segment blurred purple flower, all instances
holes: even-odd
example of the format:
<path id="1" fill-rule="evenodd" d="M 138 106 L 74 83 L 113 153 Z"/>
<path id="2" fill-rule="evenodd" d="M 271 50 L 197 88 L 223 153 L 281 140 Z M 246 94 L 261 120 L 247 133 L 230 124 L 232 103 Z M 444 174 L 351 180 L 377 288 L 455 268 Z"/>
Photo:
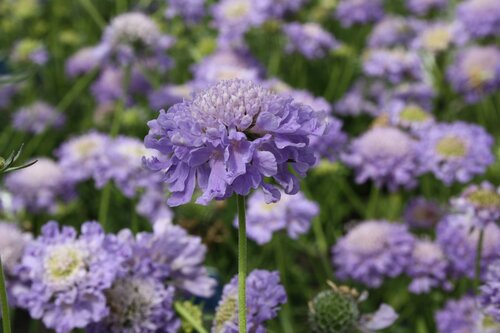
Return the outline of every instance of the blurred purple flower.
<path id="1" fill-rule="evenodd" d="M 417 104 L 411 103 L 406 103 L 400 100 L 396 100 L 388 104 L 387 111 L 390 122 L 393 126 L 398 126 L 404 129 L 414 132 L 424 131 L 435 123 L 435 118 L 431 113 L 421 107 Z"/>
<path id="2" fill-rule="evenodd" d="M 184 84 L 174 85 L 167 85 L 163 86 L 156 90 L 150 93 L 148 97 L 150 107 L 155 110 L 159 110 L 163 108 L 168 108 L 178 103 L 180 103 L 184 100 L 190 98 L 193 93 L 195 88 L 193 82 L 188 82 Z"/>
<path id="3" fill-rule="evenodd" d="M 356 171 L 356 183 L 363 183 L 370 179 L 379 187 L 386 186 L 392 191 L 396 191 L 399 187 L 412 188 L 417 184 L 416 179 L 418 175 L 417 161 L 415 153 L 415 142 L 412 137 L 397 128 L 389 127 L 376 127 L 369 130 L 359 137 L 355 139 L 341 156 L 341 160 Z"/>
<path id="4" fill-rule="evenodd" d="M 468 41 L 468 37 L 462 25 L 457 22 L 436 22 L 429 25 L 422 29 L 418 35 L 411 44 L 412 49 L 423 50 L 432 53 L 436 53 L 449 51 L 452 46 L 462 46 Z"/>
<path id="5" fill-rule="evenodd" d="M 342 0 L 337 4 L 336 14 L 336 18 L 339 19 L 343 27 L 350 27 L 355 24 L 364 24 L 378 21 L 383 18 L 384 15 L 383 4 L 381 0 Z"/>
<path id="6" fill-rule="evenodd" d="M 283 25 L 283 30 L 288 38 L 288 43 L 285 49 L 287 53 L 298 52 L 308 59 L 316 59 L 325 57 L 333 50 L 339 46 L 339 42 L 327 31 L 322 28 L 318 23 L 307 23 L 303 24 L 296 22 L 287 24 Z"/>
<path id="7" fill-rule="evenodd" d="M 406 80 L 420 80 L 424 77 L 422 62 L 417 53 L 415 53 L 401 49 L 370 49 L 365 55 L 363 62 L 363 71 L 366 76 L 388 81 L 394 85 Z"/>
<path id="8" fill-rule="evenodd" d="M 495 261 L 488 266 L 487 272 L 485 276 L 485 283 L 480 287 L 480 291 L 479 302 L 481 306 L 487 314 L 493 317 L 495 321 L 500 322 L 500 261 Z"/>
<path id="9" fill-rule="evenodd" d="M 456 15 L 458 20 L 462 23 L 464 27 L 471 36 L 476 38 L 489 37 L 496 37 L 500 36 L 500 6 L 496 0 L 468 0 L 458 4 Z"/>
<path id="10" fill-rule="evenodd" d="M 426 229 L 433 230 L 438 223 L 441 219 L 443 215 L 444 211 L 438 203 L 434 201 L 426 199 L 422 197 L 416 197 L 411 200 L 406 207 L 403 214 L 403 219 L 405 223 L 407 223 L 410 228 L 422 229 Z"/>
<path id="11" fill-rule="evenodd" d="M 475 175 L 484 173 L 489 165 L 494 162 L 494 157 L 491 150 L 494 142 L 493 138 L 480 126 L 458 121 L 453 123 L 447 124 L 443 123 L 434 125 L 421 134 L 420 139 L 417 145 L 417 155 L 419 159 L 420 166 L 423 172 L 431 172 L 439 179 L 448 185 L 456 181 L 463 183 L 470 181 Z"/>
<path id="12" fill-rule="evenodd" d="M 413 13 L 419 15 L 428 15 L 431 11 L 445 9 L 449 5 L 447 0 L 406 0 L 406 4 L 408 9 Z"/>
<path id="13" fill-rule="evenodd" d="M 451 200 L 451 205 L 453 210 L 472 217 L 477 224 L 476 227 L 482 228 L 489 223 L 496 223 L 500 222 L 500 189 L 485 181 L 479 185 L 473 184 L 468 186 L 459 197 L 453 198 Z"/>
<path id="14" fill-rule="evenodd" d="M 5 109 L 10 106 L 12 98 L 18 93 L 19 89 L 19 85 L 15 84 L 4 84 L 0 85 L 0 109 Z"/>
<path id="15" fill-rule="evenodd" d="M 314 202 L 309 200 L 300 192 L 294 195 L 281 194 L 281 199 L 279 202 L 270 204 L 266 203 L 265 194 L 261 191 L 256 191 L 248 198 L 247 221 L 247 236 L 261 245 L 267 243 L 271 240 L 274 233 L 280 230 L 286 229 L 288 234 L 292 239 L 296 239 L 310 229 L 312 221 L 319 213 L 319 206 Z M 233 224 L 237 227 L 237 221 Z"/>
<path id="16" fill-rule="evenodd" d="M 104 45 L 96 45 L 98 46 L 88 47 L 82 48 L 69 58 L 66 62 L 65 70 L 68 77 L 73 78 L 80 75 L 85 74 L 101 66 L 104 59 L 108 52 L 108 48 Z"/>
<path id="17" fill-rule="evenodd" d="M 298 178 L 288 169 L 290 165 L 301 177 L 317 162 L 314 153 L 308 149 L 310 135 L 322 135 L 325 126 L 318 119 L 314 111 L 309 107 L 295 103 L 290 99 L 275 95 L 269 91 L 253 83 L 240 80 L 233 80 L 220 82 L 196 94 L 193 99 L 173 106 L 166 112 L 162 111 L 157 119 L 149 122 L 150 131 L 145 140 L 146 147 L 158 150 L 160 154 L 159 158 L 153 158 L 145 161 L 151 170 L 162 172 L 172 194 L 168 201 L 169 205 L 176 206 L 189 202 L 193 195 L 196 185 L 204 192 L 197 202 L 205 205 L 212 200 L 228 198 L 234 193 L 247 196 L 251 189 L 262 188 L 266 194 L 269 202 L 278 201 L 281 193 L 276 186 L 265 182 L 264 178 L 273 178 L 286 194 L 295 194 L 299 189 Z"/>
<path id="18" fill-rule="evenodd" d="M 63 126 L 65 122 L 65 116 L 54 108 L 54 107 L 42 101 L 37 101 L 27 106 L 22 107 L 15 112 L 13 116 L 13 127 L 20 131 L 35 134 L 39 134 L 51 128 L 59 128 Z"/>
<path id="19" fill-rule="evenodd" d="M 351 278 L 373 288 L 378 287 L 383 283 L 384 278 L 389 277 L 395 277 L 403 273 L 410 262 L 415 241 L 414 238 L 404 225 L 392 223 L 385 221 L 370 220 L 362 223 L 355 227 L 339 240 L 332 250 L 333 262 L 336 269 L 336 276 L 341 279 L 346 279 Z"/>
<path id="20" fill-rule="evenodd" d="M 205 4 L 205 0 L 167 0 L 167 9 L 165 12 L 166 17 L 170 19 L 171 18 L 176 16 L 180 16 L 184 19 L 186 23 L 191 24 L 198 23 L 206 14 Z"/>
<path id="21" fill-rule="evenodd" d="M 422 22 L 402 17 L 397 17 L 389 16 L 377 23 L 374 27 L 368 39 L 368 46 L 372 48 L 386 48 L 406 46 L 413 40 L 423 25 Z"/>
<path id="22" fill-rule="evenodd" d="M 286 291 L 280 283 L 279 273 L 262 270 L 253 270 L 246 279 L 247 307 L 247 330 L 250 332 L 262 333 L 267 332 L 263 323 L 276 317 L 280 308 L 287 300 Z M 213 323 L 211 333 L 238 333 L 238 280 L 235 276 L 224 288 L 222 298 L 219 303 Z"/>

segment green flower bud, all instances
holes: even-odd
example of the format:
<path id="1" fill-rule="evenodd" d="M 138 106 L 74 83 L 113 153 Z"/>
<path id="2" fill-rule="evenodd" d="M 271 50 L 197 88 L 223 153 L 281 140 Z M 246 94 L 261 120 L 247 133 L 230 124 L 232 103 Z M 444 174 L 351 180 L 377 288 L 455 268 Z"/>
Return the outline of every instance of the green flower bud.
<path id="1" fill-rule="evenodd" d="M 309 322 L 312 333 L 351 333 L 356 332 L 356 326 L 360 316 L 357 301 L 357 293 L 344 287 L 338 288 L 332 285 L 332 289 L 324 291 L 318 294 L 309 305 Z"/>

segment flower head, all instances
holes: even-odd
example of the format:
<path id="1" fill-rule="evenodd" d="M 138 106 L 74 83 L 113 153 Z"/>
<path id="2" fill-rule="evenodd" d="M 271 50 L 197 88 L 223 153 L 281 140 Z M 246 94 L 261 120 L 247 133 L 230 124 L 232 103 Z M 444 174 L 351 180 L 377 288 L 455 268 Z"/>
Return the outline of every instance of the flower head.
<path id="1" fill-rule="evenodd" d="M 39 158 L 35 164 L 27 168 L 16 171 L 6 177 L 5 182 L 6 187 L 13 196 L 14 206 L 20 209 L 25 209 L 31 212 L 38 212 L 42 211 L 51 212 L 55 211 L 58 202 L 71 200 L 74 195 L 74 184 L 64 172 L 62 168 L 57 163 L 50 159 L 46 158 Z"/>
<path id="2" fill-rule="evenodd" d="M 421 31 L 419 35 L 412 43 L 412 47 L 432 53 L 437 53 L 446 51 L 452 46 L 457 45 L 461 45 L 465 43 L 467 39 L 467 35 L 464 33 L 462 25 L 456 22 L 449 23 L 447 22 L 438 22 L 430 25 Z"/>
<path id="3" fill-rule="evenodd" d="M 83 223 L 80 237 L 72 227 L 63 227 L 61 230 L 56 222 L 49 222 L 42 227 L 41 235 L 27 246 L 24 255 L 18 268 L 18 275 L 23 284 L 13 288 L 13 294 L 19 306 L 29 310 L 31 316 L 35 319 L 41 319 L 47 327 L 53 329 L 58 333 L 66 333 L 75 328 L 84 328 L 89 324 L 100 320 L 108 315 L 109 309 L 106 305 L 105 292 L 112 284 L 123 260 L 114 237 L 105 235 L 98 223 L 94 222 Z"/>
<path id="4" fill-rule="evenodd" d="M 386 17 L 375 25 L 368 39 L 368 45 L 372 48 L 388 48 L 409 45 L 410 43 L 415 37 L 421 25 L 419 22 L 401 17 L 394 17 L 390 16 Z"/>
<path id="5" fill-rule="evenodd" d="M 205 6 L 205 0 L 167 0 L 168 7 L 165 13 L 166 17 L 169 18 L 176 16 L 180 16 L 189 24 L 197 23 L 201 20 L 206 13 Z"/>
<path id="6" fill-rule="evenodd" d="M 438 10 L 446 8 L 448 4 L 448 0 L 406 0 L 406 4 L 409 10 L 413 13 L 419 15 L 425 15 L 434 10 Z"/>
<path id="7" fill-rule="evenodd" d="M 325 30 L 317 23 L 308 23 L 302 24 L 295 22 L 294 23 L 290 23 L 283 26 L 283 30 L 288 38 L 288 43 L 286 47 L 286 52 L 292 52 L 297 51 L 309 59 L 315 59 L 324 57 L 331 51 L 340 45 L 331 34 Z"/>
<path id="8" fill-rule="evenodd" d="M 313 218 L 319 214 L 319 208 L 317 204 L 309 200 L 300 192 L 294 195 L 281 194 L 281 199 L 279 202 L 270 204 L 266 203 L 265 194 L 261 191 L 256 191 L 248 198 L 247 223 L 247 233 L 248 237 L 254 240 L 259 244 L 265 244 L 271 240 L 274 232 L 285 229 L 291 238 L 296 239 L 300 235 L 306 233 L 310 228 Z"/>
<path id="9" fill-rule="evenodd" d="M 308 149 L 310 135 L 322 135 L 324 127 L 313 110 L 306 106 L 294 103 L 291 99 L 278 96 L 252 82 L 237 80 L 220 82 L 196 94 L 192 99 L 173 106 L 166 112 L 162 111 L 157 120 L 149 121 L 150 131 L 145 140 L 146 147 L 160 151 L 160 157 L 151 159 L 145 162 L 152 170 L 164 172 L 166 181 L 172 194 L 168 201 L 170 205 L 179 205 L 190 201 L 197 184 L 203 193 L 196 202 L 205 204 L 214 199 L 224 199 L 235 193 L 246 196 L 252 189 L 260 187 L 267 193 L 269 202 L 279 200 L 279 191 L 275 186 L 264 182 L 267 177 L 273 178 L 284 190 L 288 194 L 295 194 L 299 188 L 297 178 L 289 171 L 288 166 L 292 166 L 299 175 L 303 175 L 316 161 L 313 152 Z"/>
<path id="10" fill-rule="evenodd" d="M 21 108 L 16 111 L 13 116 L 13 127 L 20 131 L 35 134 L 39 134 L 51 128 L 59 128 L 65 123 L 65 116 L 56 110 L 50 105 L 42 101 L 36 101 L 30 105 Z"/>
<path id="11" fill-rule="evenodd" d="M 349 166 L 354 168 L 356 172 L 356 183 L 362 183 L 370 179 L 374 181 L 377 186 L 386 186 L 391 190 L 395 190 L 401 186 L 408 188 L 414 187 L 416 184 L 417 169 L 415 151 L 415 142 L 408 134 L 396 128 L 388 127 L 374 127 L 352 142 L 346 153 L 341 155 L 342 160 Z"/>
<path id="12" fill-rule="evenodd" d="M 400 49 L 377 49 L 369 50 L 366 54 L 363 63 L 363 68 L 364 74 L 370 77 L 388 80 L 391 84 L 398 84 L 405 80 L 421 80 L 423 77 L 423 69 L 421 61 L 416 53 L 411 52 L 398 48 Z"/>
<path id="13" fill-rule="evenodd" d="M 457 8 L 457 18 L 463 25 L 469 34 L 476 38 L 489 37 L 487 36 L 495 37 L 500 35 L 500 9 L 497 2 L 494 0 L 468 0 L 459 4 Z"/>
<path id="14" fill-rule="evenodd" d="M 195 89 L 193 81 L 188 83 L 177 85 L 166 85 L 157 90 L 150 93 L 148 97 L 150 107 L 155 110 L 159 110 L 163 108 L 167 108 L 181 102 L 185 99 L 189 99 Z"/>
<path id="15" fill-rule="evenodd" d="M 452 208 L 456 211 L 474 217 L 474 221 L 478 223 L 477 227 L 483 227 L 490 222 L 494 223 L 500 221 L 500 190 L 488 182 L 484 182 L 479 185 L 469 185 L 462 193 L 459 197 L 451 199 Z"/>
<path id="16" fill-rule="evenodd" d="M 443 287 L 450 290 L 451 286 L 447 278 L 448 264 L 447 260 L 441 248 L 434 242 L 427 240 L 417 240 L 414 246 L 410 262 L 407 268 L 407 274 L 413 279 L 409 287 L 410 291 L 417 294 L 430 292 L 432 288 Z"/>
<path id="17" fill-rule="evenodd" d="M 485 276 L 485 282 L 480 288 L 480 293 L 479 300 L 481 305 L 484 309 L 486 313 L 494 318 L 498 322 L 500 322 L 500 261 L 494 261 L 488 268 L 487 272 Z"/>
<path id="18" fill-rule="evenodd" d="M 383 3 L 379 0 L 341 0 L 338 4 L 336 11 L 336 16 L 344 27 L 349 27 L 355 24 L 364 24 L 378 21 L 384 16 Z"/>
<path id="19" fill-rule="evenodd" d="M 388 111 L 390 119 L 391 124 L 393 125 L 402 127 L 404 129 L 408 129 L 412 131 L 419 131 L 424 130 L 432 125 L 435 121 L 434 116 L 416 103 L 406 103 L 397 99 L 388 105 Z"/>
<path id="20" fill-rule="evenodd" d="M 402 273 L 410 261 L 414 243 L 414 239 L 405 226 L 384 221 L 377 221 L 373 220 L 364 222 L 355 227 L 339 240 L 332 250 L 333 260 L 336 270 L 336 275 L 340 278 L 344 279 L 351 278 L 361 282 L 370 287 L 377 287 L 381 285 L 385 277 L 395 277 Z"/>
<path id="21" fill-rule="evenodd" d="M 486 95 L 494 91 L 500 87 L 500 51 L 497 47 L 491 46 L 474 46 L 461 50 L 457 55 L 453 64 L 451 64 L 447 72 L 447 77 L 455 91 L 464 96 L 465 101 L 469 103 L 474 103 L 478 101 Z"/>
<path id="22" fill-rule="evenodd" d="M 247 311 L 247 329 L 251 332 L 265 332 L 264 322 L 276 317 L 281 305 L 287 302 L 287 298 L 285 290 L 280 283 L 279 273 L 262 270 L 255 270 L 250 273 L 246 279 Z M 212 328 L 212 333 L 238 333 L 238 280 L 235 276 L 224 288 L 222 298 L 219 303 L 214 320 Z"/>
<path id="23" fill-rule="evenodd" d="M 446 216 L 437 227 L 437 241 L 439 245 L 443 250 L 451 265 L 451 267 L 455 275 L 473 278 L 475 270 L 475 264 L 477 253 L 478 242 L 480 235 L 481 229 L 475 227 L 477 224 L 473 217 L 462 214 L 454 214 Z M 483 246 L 481 256 L 481 271 L 484 274 L 489 264 L 495 260 L 500 258 L 500 229 L 495 223 L 490 223 L 484 227 L 484 233 Z"/>
<path id="24" fill-rule="evenodd" d="M 67 60 L 65 68 L 67 76 L 71 78 L 87 73 L 94 69 L 99 67 L 104 59 L 108 50 L 104 45 L 100 45 L 92 47 L 87 47 L 83 48 L 78 51 Z"/>
<path id="25" fill-rule="evenodd" d="M 489 165 L 493 163 L 494 157 L 491 151 L 493 143 L 493 138 L 487 133 L 483 127 L 463 122 L 457 122 L 448 124 L 436 124 L 421 134 L 416 148 L 422 171 L 430 171 L 439 179 L 448 184 L 458 181 L 464 183 L 470 181 L 475 175 L 484 173 Z"/>
<path id="26" fill-rule="evenodd" d="M 422 197 L 418 197 L 411 200 L 406 207 L 403 215 L 403 219 L 411 228 L 422 229 L 427 229 L 432 230 L 438 223 L 441 219 L 444 212 L 441 206 L 437 202 L 430 200 L 428 200 Z"/>

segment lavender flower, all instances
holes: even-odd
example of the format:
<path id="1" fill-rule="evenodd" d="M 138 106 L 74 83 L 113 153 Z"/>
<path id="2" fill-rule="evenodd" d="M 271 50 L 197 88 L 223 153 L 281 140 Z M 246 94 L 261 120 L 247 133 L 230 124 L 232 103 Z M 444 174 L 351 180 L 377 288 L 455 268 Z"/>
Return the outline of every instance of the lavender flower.
<path id="1" fill-rule="evenodd" d="M 239 50 L 218 50 L 213 54 L 204 58 L 201 62 L 193 66 L 192 70 L 194 78 L 194 83 L 196 87 L 203 88 L 223 80 L 239 79 L 253 81 L 260 81 L 264 76 L 263 66 L 245 50 Z"/>
<path id="2" fill-rule="evenodd" d="M 345 153 L 341 155 L 342 160 L 349 166 L 355 169 L 356 175 L 356 182 L 361 183 L 365 182 L 369 179 L 373 180 L 378 187 L 387 186 L 392 192 L 401 186 L 408 188 L 413 188 L 416 184 L 416 177 L 418 176 L 415 152 L 415 142 L 409 135 L 396 128 L 388 127 L 375 127 L 353 141 Z"/>
<path id="3" fill-rule="evenodd" d="M 96 132 L 90 132 L 74 138 L 73 138 L 64 143 L 56 152 L 58 158 L 58 162 L 64 174 L 74 182 L 84 181 L 94 177 L 99 170 L 101 165 L 105 162 L 108 150 L 111 145 L 111 139 L 106 135 Z"/>
<path id="4" fill-rule="evenodd" d="M 250 273 L 246 279 L 247 307 L 247 330 L 250 332 L 265 332 L 264 322 L 272 319 L 277 316 L 280 306 L 286 302 L 287 298 L 285 290 L 280 283 L 279 273 L 262 270 L 255 270 Z M 212 333 L 238 333 L 238 312 L 237 314 L 238 294 L 237 277 L 234 277 L 224 288 L 222 298 L 219 303 L 212 327 Z"/>
<path id="5" fill-rule="evenodd" d="M 203 194 L 198 198 L 197 203 L 205 204 L 214 199 L 224 199 L 235 193 L 246 195 L 253 189 L 261 187 L 268 197 L 269 202 L 279 200 L 280 192 L 274 185 L 264 182 L 265 178 L 272 177 L 287 194 L 295 194 L 299 189 L 298 179 L 288 170 L 290 164 L 301 177 L 316 161 L 313 152 L 308 149 L 309 136 L 322 134 L 324 127 L 317 118 L 313 110 L 300 104 L 294 104 L 291 99 L 278 96 L 253 83 L 239 80 L 220 82 L 196 94 L 192 100 L 175 105 L 166 112 L 161 112 L 159 118 L 148 123 L 150 131 L 145 140 L 146 147 L 158 150 L 161 154 L 159 158 L 152 158 L 145 163 L 153 170 L 165 172 L 165 180 L 172 194 L 168 202 L 172 207 L 190 201 L 197 183 Z"/>
<path id="6" fill-rule="evenodd" d="M 422 197 L 418 197 L 411 200 L 406 207 L 403 215 L 403 219 L 411 228 L 422 229 L 426 229 L 433 230 L 438 223 L 441 219 L 443 215 L 443 210 L 437 202 L 430 200 L 428 200 Z"/>
<path id="7" fill-rule="evenodd" d="M 480 234 L 480 229 L 474 228 L 477 224 L 472 217 L 461 214 L 452 214 L 444 218 L 439 224 L 437 228 L 437 242 L 443 250 L 451 264 L 451 267 L 456 275 L 465 276 L 472 278 L 474 277 L 477 248 L 478 241 Z M 495 223 L 490 223 L 484 227 L 484 234 L 483 247 L 481 257 L 481 267 L 483 274 L 489 264 L 495 260 L 500 258 L 500 229 Z"/>
<path id="8" fill-rule="evenodd" d="M 464 183 L 470 181 L 474 175 L 484 173 L 489 165 L 493 163 L 494 157 L 491 151 L 493 143 L 493 139 L 481 126 L 470 124 L 463 122 L 457 122 L 449 124 L 438 124 L 430 128 L 421 135 L 421 138 L 417 145 L 417 154 L 423 172 L 430 171 L 439 179 L 448 185 L 455 181 Z"/>
<path id="9" fill-rule="evenodd" d="M 166 85 L 157 90 L 150 93 L 148 98 L 150 107 L 155 110 L 158 110 L 163 108 L 167 108 L 175 104 L 180 103 L 185 99 L 187 99 L 191 96 L 194 91 L 195 87 L 193 82 L 188 82 L 188 83 L 177 85 Z"/>
<path id="10" fill-rule="evenodd" d="M 446 291 L 452 287 L 447 278 L 448 263 L 444 254 L 440 247 L 434 242 L 427 240 L 417 240 L 414 246 L 410 262 L 407 268 L 407 274 L 413 279 L 409 287 L 410 291 L 417 294 L 430 292 L 432 288 L 443 287 Z"/>
<path id="11" fill-rule="evenodd" d="M 354 84 L 348 91 L 334 106 L 334 111 L 338 114 L 355 116 L 364 113 L 375 115 L 379 113 L 379 104 L 385 92 L 385 87 L 382 91 L 378 85 L 369 85 L 367 81 L 361 80 L 357 80 Z"/>
<path id="12" fill-rule="evenodd" d="M 384 16 L 383 5 L 382 1 L 378 0 L 342 0 L 337 4 L 336 15 L 337 19 L 339 19 L 343 27 L 349 27 L 355 24 L 364 24 L 379 21 Z"/>
<path id="13" fill-rule="evenodd" d="M 468 0 L 459 4 L 457 10 L 457 19 L 464 24 L 463 25 L 470 35 L 476 38 L 489 37 L 489 36 L 494 37 L 500 35 L 500 9 L 497 2 L 494 0 Z"/>
<path id="14" fill-rule="evenodd" d="M 458 53 L 454 61 L 447 70 L 447 78 L 455 91 L 464 96 L 465 101 L 469 103 L 474 103 L 478 101 L 486 95 L 500 88 L 500 50 L 493 46 L 479 47 L 481 46 L 474 46 L 465 49 Z"/>
<path id="15" fill-rule="evenodd" d="M 325 57 L 328 53 L 338 47 L 340 45 L 333 36 L 316 23 L 307 23 L 303 24 L 295 22 L 283 25 L 283 30 L 288 38 L 288 43 L 285 50 L 290 53 L 295 52 L 295 51 L 300 53 L 308 59 L 316 59 Z"/>
<path id="16" fill-rule="evenodd" d="M 168 7 L 165 13 L 167 18 L 171 18 L 176 16 L 180 16 L 189 24 L 197 23 L 204 17 L 206 13 L 205 8 L 205 0 L 167 0 Z"/>
<path id="17" fill-rule="evenodd" d="M 480 289 L 481 293 L 479 299 L 481 305 L 486 313 L 494 318 L 498 322 L 500 322 L 500 261 L 494 261 L 488 268 L 485 278 L 485 282 Z"/>
<path id="18" fill-rule="evenodd" d="M 57 222 L 49 222 L 43 226 L 41 235 L 27 246 L 25 253 L 18 268 L 18 276 L 24 284 L 13 287 L 13 294 L 19 306 L 28 310 L 32 318 L 41 319 L 47 327 L 53 329 L 58 333 L 66 333 L 76 328 L 84 328 L 89 324 L 100 320 L 109 314 L 109 310 L 106 305 L 105 292 L 112 284 L 119 269 L 122 259 L 113 237 L 105 235 L 98 223 L 92 222 L 83 223 L 80 237 L 72 227 L 64 227 L 60 230 Z"/>
<path id="19" fill-rule="evenodd" d="M 447 22 L 439 22 L 430 25 L 421 31 L 417 38 L 412 43 L 412 47 L 418 50 L 423 50 L 432 53 L 437 53 L 449 50 L 451 46 L 461 46 L 467 41 L 468 37 L 462 25 L 456 22 L 449 23 Z"/>
<path id="20" fill-rule="evenodd" d="M 19 109 L 16 111 L 13 117 L 13 127 L 20 131 L 35 134 L 39 134 L 51 128 L 60 128 L 65 123 L 65 116 L 59 112 L 55 110 L 55 108 L 48 104 L 42 101 L 36 101 L 30 105 Z"/>
<path id="21" fill-rule="evenodd" d="M 363 70 L 364 74 L 370 77 L 386 80 L 393 84 L 398 84 L 405 80 L 421 80 L 423 77 L 423 68 L 420 60 L 417 54 L 401 49 L 375 49 L 367 51 L 363 63 Z"/>
<path id="22" fill-rule="evenodd" d="M 66 74 L 71 78 L 87 73 L 94 69 L 99 67 L 107 54 L 108 48 L 104 45 L 97 45 L 99 46 L 89 47 L 83 48 L 77 52 L 67 60 L 65 68 L 66 70 Z"/>
<path id="23" fill-rule="evenodd" d="M 425 15 L 429 13 L 434 10 L 440 10 L 445 8 L 448 4 L 448 0 L 407 0 L 406 3 L 409 10 L 413 13 L 419 15 Z"/>
<path id="24" fill-rule="evenodd" d="M 410 83 L 406 82 L 398 85 L 391 91 L 392 95 L 389 99 L 396 100 L 400 100 L 412 104 L 416 104 L 427 110 L 432 110 L 433 106 L 433 99 L 435 98 L 436 94 L 431 84 L 424 81 L 422 82 Z"/>
<path id="25" fill-rule="evenodd" d="M 67 201 L 73 198 L 74 194 L 74 184 L 63 171 L 61 167 L 52 160 L 47 158 L 38 158 L 38 162 L 34 165 L 28 168 L 16 171 L 6 177 L 5 182 L 6 187 L 13 196 L 14 206 L 19 210 L 25 209 L 31 212 L 55 212 L 58 201 Z"/>
<path id="26" fill-rule="evenodd" d="M 401 17 L 391 17 L 389 16 L 377 23 L 374 27 L 368 39 L 368 45 L 372 48 L 388 48 L 400 46 L 407 46 L 416 36 L 417 32 L 423 24 L 415 20 L 411 20 Z"/>
<path id="27" fill-rule="evenodd" d="M 122 14 L 114 18 L 104 32 L 101 43 L 109 48 L 109 57 L 115 58 L 119 64 L 130 64 L 139 59 L 143 61 L 148 61 L 145 59 L 154 59 L 157 65 L 155 70 L 165 70 L 169 68 L 171 64 L 170 58 L 164 54 L 167 49 L 171 47 L 175 39 L 168 35 L 162 34 L 155 22 L 145 14 L 136 12 Z"/>
<path id="28" fill-rule="evenodd" d="M 267 243 L 272 239 L 273 233 L 286 228 L 289 237 L 295 239 L 309 230 L 311 225 L 312 219 L 319 214 L 319 208 L 317 204 L 309 200 L 300 192 L 294 195 L 281 194 L 281 199 L 279 202 L 270 204 L 266 203 L 265 194 L 261 191 L 256 191 L 248 198 L 247 223 L 247 236 L 261 245 Z M 237 220 L 234 225 L 237 226 Z"/>
<path id="29" fill-rule="evenodd" d="M 408 129 L 414 132 L 422 131 L 428 128 L 434 124 L 435 120 L 433 115 L 427 111 L 417 104 L 413 103 L 406 103 L 399 100 L 395 100 L 387 106 L 388 110 L 388 114 L 392 125 L 398 126 L 404 129 Z"/>
<path id="30" fill-rule="evenodd" d="M 336 268 L 336 276 L 342 279 L 351 278 L 365 284 L 370 287 L 378 287 L 383 283 L 383 279 L 387 277 L 395 277 L 401 274 L 410 262 L 414 244 L 414 239 L 405 226 L 384 221 L 379 221 L 373 220 L 364 222 L 360 224 L 348 232 L 348 234 L 339 240 L 332 250 L 333 262 Z"/>
<path id="31" fill-rule="evenodd" d="M 459 197 L 451 199 L 452 208 L 456 211 L 469 216 L 473 217 L 474 221 L 477 222 L 477 226 L 481 228 L 490 223 L 499 222 L 500 216 L 500 190 L 488 182 L 484 182 L 479 185 L 469 185 L 462 193 Z"/>

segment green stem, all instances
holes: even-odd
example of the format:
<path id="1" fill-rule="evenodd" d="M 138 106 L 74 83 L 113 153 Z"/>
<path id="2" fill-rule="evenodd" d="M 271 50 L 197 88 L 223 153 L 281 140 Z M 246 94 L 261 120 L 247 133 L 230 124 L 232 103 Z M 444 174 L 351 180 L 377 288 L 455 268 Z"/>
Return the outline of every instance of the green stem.
<path id="1" fill-rule="evenodd" d="M 90 83 L 95 76 L 96 70 L 92 70 L 94 71 L 89 72 L 77 80 L 75 84 L 72 87 L 65 95 L 61 100 L 57 106 L 56 109 L 62 112 L 64 112 L 82 92 L 86 86 Z"/>
<path id="2" fill-rule="evenodd" d="M 5 280 L 5 276 L 4 272 L 1 257 L 0 259 L 0 297 L 2 312 L 2 321 L 3 333 L 11 333 L 10 316 L 9 311 L 9 307 L 6 288 Z"/>
<path id="3" fill-rule="evenodd" d="M 476 257 L 475 266 L 475 271 L 474 288 L 477 294 L 477 292 L 479 287 L 481 276 L 481 260 L 483 247 L 484 237 L 484 229 L 481 229 L 477 245 Z"/>
<path id="4" fill-rule="evenodd" d="M 99 216 L 98 219 L 102 226 L 104 230 L 107 230 L 107 220 L 109 205 L 110 200 L 111 196 L 111 191 L 112 187 L 111 183 L 107 183 L 102 192 L 101 197 L 99 212 Z"/>
<path id="5" fill-rule="evenodd" d="M 174 305 L 175 310 L 177 311 L 179 315 L 183 318 L 195 329 L 200 333 L 207 333 L 207 331 L 201 326 L 199 322 L 195 320 L 182 304 L 181 302 L 176 302 Z"/>
<path id="6" fill-rule="evenodd" d="M 106 24 L 105 20 L 103 18 L 100 14 L 96 7 L 94 5 L 91 0 L 79 0 L 81 5 L 84 7 L 87 12 L 92 18 L 99 27 L 101 30 L 105 28 Z"/>
<path id="7" fill-rule="evenodd" d="M 287 291 L 286 265 L 284 251 L 283 247 L 284 245 L 282 239 L 282 234 L 278 233 L 275 238 L 276 253 L 276 257 L 278 268 L 280 272 L 281 278 L 282 283 Z M 282 326 L 283 332 L 292 333 L 294 332 L 293 327 L 291 323 L 291 318 L 292 318 L 290 310 L 290 306 L 288 302 L 283 305 L 282 311 L 280 317 L 281 324 Z"/>
<path id="8" fill-rule="evenodd" d="M 246 319 L 246 285 L 247 263 L 247 243 L 246 228 L 245 197 L 237 194 L 237 204 L 239 228 L 238 253 L 238 310 L 239 332 L 247 332 Z"/>

